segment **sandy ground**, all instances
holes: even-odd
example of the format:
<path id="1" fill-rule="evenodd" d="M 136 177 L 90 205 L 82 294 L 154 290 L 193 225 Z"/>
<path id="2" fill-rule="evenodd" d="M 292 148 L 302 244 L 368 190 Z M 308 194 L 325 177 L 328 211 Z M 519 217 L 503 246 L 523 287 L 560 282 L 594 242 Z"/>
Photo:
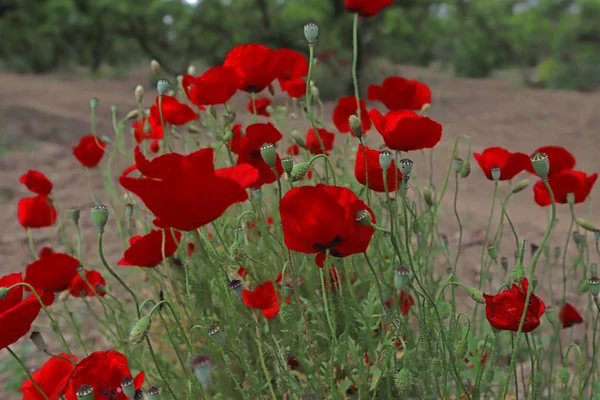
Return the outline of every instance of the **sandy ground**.
<path id="1" fill-rule="evenodd" d="M 82 136 L 90 133 L 89 98 L 99 97 L 98 132 L 112 137 L 109 105 L 117 105 L 121 116 L 135 105 L 133 90 L 138 83 L 146 84 L 147 79 L 143 74 L 113 81 L 91 81 L 75 77 L 24 76 L 0 73 L 0 255 L 0 274 L 22 271 L 31 260 L 25 231 L 21 228 L 16 217 L 16 206 L 19 199 L 28 195 L 26 188 L 18 183 L 19 177 L 30 168 L 40 170 L 54 182 L 53 197 L 63 213 L 70 207 L 81 207 L 84 243 L 92 243 L 95 235 L 86 214 L 93 202 L 86 187 L 87 183 L 84 171 L 72 155 L 71 148 Z M 447 167 L 455 138 L 461 133 L 468 133 L 473 143 L 473 152 L 479 152 L 489 146 L 502 146 L 510 150 L 530 153 L 541 145 L 561 145 L 570 150 L 578 159 L 577 168 L 590 173 L 600 170 L 596 146 L 599 142 L 597 129 L 600 125 L 600 94 L 583 94 L 568 92 L 513 89 L 504 81 L 445 78 L 428 71 L 414 68 L 402 68 L 402 74 L 409 78 L 419 78 L 431 84 L 434 97 L 430 116 L 441 123 L 444 129 L 442 141 L 435 149 L 435 181 L 439 184 Z M 460 182 L 459 211 L 466 226 L 465 241 L 481 239 L 490 210 L 493 188 L 472 159 L 472 175 Z M 547 210 L 539 208 L 533 201 L 532 187 L 511 199 L 509 212 L 521 237 L 535 243 L 540 242 L 546 226 Z M 473 284 L 478 278 L 481 244 L 465 249 L 458 272 L 465 281 Z M 451 188 L 444 202 L 441 230 L 455 243 L 458 230 L 452 211 Z M 551 240 L 553 245 L 563 245 L 569 222 L 568 206 L 560 206 L 558 216 L 559 224 Z M 56 243 L 56 229 L 45 229 L 35 232 L 36 246 Z M 587 306 L 589 296 L 573 291 L 568 299 L 583 309 Z M 538 292 L 550 304 L 558 305 L 560 293 L 554 298 L 542 284 Z M 514 246 L 508 234 L 501 255 L 512 258 Z M 247 101 L 246 95 L 238 95 L 233 106 L 242 114 Z M 94 188 L 98 194 L 102 189 L 99 170 L 91 171 Z M 416 171 L 424 167 L 424 160 L 417 152 L 413 157 Z M 118 250 L 108 254 L 109 260 L 115 263 L 121 254 Z M 587 216 L 587 206 L 578 206 L 577 211 L 580 216 Z M 149 105 L 154 96 L 147 93 L 145 105 Z M 330 116 L 334 105 L 326 104 L 326 110 Z M 466 156 L 466 147 L 461 146 L 461 156 Z M 3 393 L 1 398 L 9 400 L 11 395 Z M 284 132 L 285 142 L 289 141 L 289 132 Z M 596 187 L 591 194 L 594 198 L 599 191 Z M 540 279 L 548 272 L 539 270 Z M 0 360 L 5 359 L 6 353 L 0 352 Z M 373 127 L 370 136 L 378 136 Z M 599 215 L 594 211 L 591 221 Z"/>

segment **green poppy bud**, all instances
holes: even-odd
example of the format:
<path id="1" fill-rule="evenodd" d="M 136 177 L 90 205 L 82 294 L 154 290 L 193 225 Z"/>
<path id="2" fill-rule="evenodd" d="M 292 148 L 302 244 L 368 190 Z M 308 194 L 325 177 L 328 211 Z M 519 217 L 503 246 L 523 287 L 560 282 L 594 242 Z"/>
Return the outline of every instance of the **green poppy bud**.
<path id="1" fill-rule="evenodd" d="M 562 251 L 560 247 L 558 246 L 557 245 L 554 249 L 554 256 L 555 260 L 558 260 L 560 257 Z"/>
<path id="2" fill-rule="evenodd" d="M 511 278 L 513 282 L 517 283 L 521 282 L 522 278 L 523 278 L 525 273 L 523 264 L 521 262 L 517 262 L 517 264 L 516 264 L 511 272 Z"/>
<path id="3" fill-rule="evenodd" d="M 44 353 L 47 351 L 47 346 L 42 335 L 39 331 L 35 331 L 31 333 L 30 338 L 30 339 L 34 344 L 38 350 Z"/>
<path id="4" fill-rule="evenodd" d="M 149 395 L 149 400 L 160 400 L 160 390 L 158 387 L 154 386 L 153 386 L 148 390 L 147 394 Z"/>
<path id="5" fill-rule="evenodd" d="M 491 168 L 491 173 L 492 179 L 496 182 L 498 182 L 500 180 L 501 174 L 501 170 L 499 166 L 495 165 Z"/>
<path id="6" fill-rule="evenodd" d="M 76 395 L 78 400 L 94 400 L 95 395 L 94 394 L 94 390 L 92 386 L 88 385 L 81 385 L 76 391 Z"/>
<path id="7" fill-rule="evenodd" d="M 363 134 L 362 123 L 360 119 L 355 115 L 351 115 L 349 118 L 349 125 L 352 132 L 358 139 L 362 138 Z"/>
<path id="8" fill-rule="evenodd" d="M 128 203 L 125 208 L 125 215 L 127 219 L 131 219 L 133 216 L 134 207 L 133 204 L 129 203 Z"/>
<path id="9" fill-rule="evenodd" d="M 569 382 L 570 377 L 570 373 L 568 372 L 567 368 L 563 366 L 560 371 L 558 377 L 560 378 L 559 379 L 564 386 L 567 386 Z"/>
<path id="10" fill-rule="evenodd" d="M 543 153 L 535 153 L 531 158 L 532 165 L 537 175 L 543 180 L 547 180 L 548 175 L 549 171 L 549 160 L 547 155 Z"/>
<path id="11" fill-rule="evenodd" d="M 310 46 L 318 43 L 319 29 L 317 25 L 313 23 L 309 23 L 304 26 L 304 35 Z"/>
<path id="12" fill-rule="evenodd" d="M 558 319 L 558 314 L 555 308 L 550 306 L 546 309 L 545 315 L 549 322 L 553 325 L 557 323 Z"/>
<path id="13" fill-rule="evenodd" d="M 9 289 L 5 287 L 0 287 L 0 301 L 2 301 L 8 295 Z"/>
<path id="14" fill-rule="evenodd" d="M 425 187 L 422 193 L 425 201 L 428 206 L 431 207 L 434 205 L 433 196 L 432 191 L 427 187 Z"/>
<path id="15" fill-rule="evenodd" d="M 306 174 L 309 168 L 309 163 L 307 162 L 301 162 L 303 163 L 294 164 L 291 175 L 292 182 L 296 182 L 303 178 Z"/>
<path id="16" fill-rule="evenodd" d="M 501 265 L 505 272 L 506 270 L 507 272 L 508 265 L 508 261 L 507 257 L 502 257 L 501 260 Z"/>
<path id="17" fill-rule="evenodd" d="M 589 231 L 594 232 L 596 231 L 596 227 L 590 222 L 585 219 L 581 218 L 577 218 L 576 221 L 577 225 L 578 225 L 584 229 Z"/>
<path id="18" fill-rule="evenodd" d="M 225 344 L 225 337 L 220 327 L 215 325 L 212 325 L 209 329 L 208 333 L 210 338 L 213 340 L 218 344 L 222 346 Z"/>
<path id="19" fill-rule="evenodd" d="M 238 299 L 242 299 L 242 284 L 241 280 L 236 279 L 232 279 L 234 280 L 229 281 L 228 286 L 231 291 L 235 294 Z"/>
<path id="20" fill-rule="evenodd" d="M 409 276 L 410 272 L 408 267 L 405 266 L 401 266 L 395 270 L 394 281 L 394 285 L 397 291 L 400 292 L 406 288 L 408 284 L 409 280 Z"/>
<path id="21" fill-rule="evenodd" d="M 528 179 L 524 179 L 520 181 L 512 188 L 512 193 L 516 194 L 517 193 L 525 189 L 529 185 L 530 181 Z"/>
<path id="22" fill-rule="evenodd" d="M 306 143 L 304 138 L 298 131 L 294 130 L 291 134 L 292 138 L 296 144 L 298 144 L 301 148 L 306 149 Z"/>
<path id="23" fill-rule="evenodd" d="M 268 165 L 272 168 L 274 168 L 276 164 L 277 160 L 277 153 L 273 144 L 272 143 L 268 143 L 263 145 L 262 145 L 260 149 L 261 156 L 267 165 Z"/>
<path id="24" fill-rule="evenodd" d="M 356 213 L 355 217 L 355 221 L 365 226 L 371 227 L 373 226 L 372 217 L 368 210 L 361 210 Z"/>
<path id="25" fill-rule="evenodd" d="M 405 368 L 403 368 L 396 374 L 395 379 L 395 384 L 399 391 L 404 393 L 410 390 L 411 388 L 411 380 L 409 371 Z"/>
<path id="26" fill-rule="evenodd" d="M 470 164 L 470 162 L 468 161 L 464 163 L 461 169 L 460 174 L 462 178 L 465 178 L 469 176 L 471 171 Z"/>
<path id="27" fill-rule="evenodd" d="M 589 289 L 589 284 L 588 280 L 582 279 L 579 283 L 579 291 L 582 293 L 584 293 L 588 291 Z"/>
<path id="28" fill-rule="evenodd" d="M 472 299 L 478 303 L 483 304 L 487 303 L 486 302 L 482 292 L 479 290 L 475 288 L 467 286 L 466 289 L 467 292 Z"/>
<path id="29" fill-rule="evenodd" d="M 206 355 L 199 355 L 194 358 L 192 362 L 192 368 L 196 377 L 203 387 L 205 389 L 209 389 L 211 382 L 211 371 L 210 356 Z"/>
<path id="30" fill-rule="evenodd" d="M 98 106 L 99 100 L 98 98 L 92 98 L 90 101 L 90 106 L 91 110 L 96 110 Z"/>
<path id="31" fill-rule="evenodd" d="M 149 315 L 146 315 L 137 320 L 134 324 L 130 332 L 129 338 L 129 342 L 135 345 L 141 343 L 147 336 L 149 332 L 151 324 L 151 319 Z"/>
<path id="32" fill-rule="evenodd" d="M 496 246 L 489 246 L 487 249 L 488 255 L 495 261 L 497 260 L 498 252 L 498 250 Z"/>
<path id="33" fill-rule="evenodd" d="M 127 376 L 122 379 L 121 384 L 121 388 L 123 392 L 128 398 L 133 399 L 135 395 L 136 390 L 134 386 L 134 381 L 131 376 Z"/>
<path id="34" fill-rule="evenodd" d="M 599 295 L 600 291 L 600 279 L 594 276 L 594 277 L 589 278 L 588 281 L 589 291 L 592 296 L 596 297 Z"/>
<path id="35" fill-rule="evenodd" d="M 467 345 L 465 340 L 460 340 L 456 346 L 455 350 L 455 354 L 457 359 L 462 359 L 464 358 L 467 351 Z"/>
<path id="36" fill-rule="evenodd" d="M 69 218 L 77 225 L 80 217 L 80 210 L 76 208 L 69 208 L 68 211 Z"/>
<path id="37" fill-rule="evenodd" d="M 401 173 L 402 171 L 403 178 L 407 179 L 410 175 L 412 171 L 413 165 L 413 161 L 409 159 L 403 159 L 399 161 Z"/>
<path id="38" fill-rule="evenodd" d="M 282 158 L 282 166 L 285 173 L 289 176 L 291 175 L 293 168 L 294 165 L 292 157 L 287 156 Z"/>
<path id="39" fill-rule="evenodd" d="M 91 209 L 91 217 L 92 221 L 96 226 L 99 232 L 103 232 L 108 220 L 109 212 L 108 208 L 102 204 L 98 204 Z"/>
<path id="40" fill-rule="evenodd" d="M 451 307 L 449 303 L 445 300 L 442 297 L 437 303 L 437 308 L 441 318 L 445 320 L 446 319 L 450 316 L 451 312 Z"/>
<path id="41" fill-rule="evenodd" d="M 461 160 L 463 159 L 457 157 L 456 159 L 455 157 L 453 164 L 453 168 L 455 173 L 458 174 L 460 173 L 464 164 L 464 160 Z"/>
<path id="42" fill-rule="evenodd" d="M 160 96 L 165 95 L 168 91 L 170 88 L 170 84 L 168 80 L 164 79 L 160 79 L 157 83 L 157 90 Z"/>
<path id="43" fill-rule="evenodd" d="M 381 167 L 385 172 L 390 167 L 394 157 L 392 152 L 386 149 L 380 151 L 379 158 L 379 162 Z"/>

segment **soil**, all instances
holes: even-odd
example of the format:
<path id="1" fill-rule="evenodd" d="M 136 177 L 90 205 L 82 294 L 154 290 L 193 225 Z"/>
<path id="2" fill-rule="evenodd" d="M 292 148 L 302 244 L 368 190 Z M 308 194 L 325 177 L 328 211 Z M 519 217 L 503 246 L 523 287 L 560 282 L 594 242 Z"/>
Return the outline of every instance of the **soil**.
<path id="1" fill-rule="evenodd" d="M 18 178 L 29 169 L 36 169 L 47 175 L 54 182 L 53 197 L 62 214 L 70 207 L 79 207 L 85 217 L 93 201 L 87 188 L 86 174 L 73 156 L 71 148 L 82 136 L 91 133 L 89 100 L 95 96 L 101 101 L 97 118 L 98 132 L 111 137 L 110 106 L 117 105 L 120 117 L 136 106 L 133 92 L 136 84 L 148 82 L 146 74 L 133 74 L 124 80 L 94 81 L 72 76 L 31 76 L 0 73 L 0 231 L 0 274 L 22 271 L 31 260 L 26 233 L 19 224 L 16 215 L 16 206 L 19 198 L 30 195 Z M 486 147 L 501 146 L 513 151 L 530 153 L 542 145 L 563 145 L 575 155 L 578 169 L 591 173 L 600 170 L 596 146 L 599 142 L 597 129 L 600 125 L 600 93 L 586 94 L 570 92 L 515 89 L 508 82 L 494 79 L 476 80 L 449 78 L 424 69 L 403 67 L 400 73 L 409 78 L 418 78 L 430 84 L 434 96 L 429 116 L 443 124 L 444 133 L 441 143 L 435 148 L 434 167 L 434 180 L 438 189 L 448 166 L 456 137 L 462 133 L 468 134 L 473 143 L 473 152 L 480 152 Z M 490 210 L 494 186 L 483 175 L 473 159 L 470 177 L 460 181 L 458 210 L 465 225 L 465 241 L 473 245 L 464 247 L 458 272 L 462 280 L 472 284 L 477 282 L 483 237 Z M 539 207 L 533 202 L 533 192 L 531 186 L 511 199 L 509 213 L 520 236 L 539 245 L 547 225 L 547 210 Z M 453 178 L 442 208 L 441 231 L 449 236 L 452 248 L 456 248 L 458 229 L 452 208 Z M 570 218 L 567 206 L 559 206 L 558 225 L 551 239 L 552 246 L 563 246 L 568 230 Z M 34 234 L 36 248 L 47 244 L 57 247 L 56 228 L 37 230 Z M 560 306 L 562 290 L 550 291 L 547 284 L 540 284 L 537 293 L 550 305 Z M 567 299 L 584 311 L 588 304 L 589 296 L 576 291 L 577 282 L 584 277 L 576 277 Z M 513 260 L 514 242 L 506 229 L 501 255 Z M 94 243 L 95 232 L 87 218 L 81 218 L 85 243 Z M 243 121 L 248 97 L 240 93 L 232 104 Z M 94 191 L 101 194 L 102 186 L 100 170 L 91 170 Z M 417 152 L 412 155 L 416 171 L 427 172 L 424 158 Z M 576 206 L 577 216 L 588 217 L 588 204 Z M 373 127 L 368 144 L 375 145 L 381 142 Z M 123 249 L 109 252 L 109 262 L 116 262 Z M 149 106 L 155 95 L 148 90 L 143 104 Z M 546 281 L 548 271 L 538 268 L 538 279 Z M 324 110 L 330 116 L 335 104 L 327 103 Z M 501 279 L 495 279 L 489 287 L 497 291 Z M 289 131 L 284 133 L 283 152 L 289 141 Z M 466 147 L 463 142 L 460 146 L 460 156 L 466 157 Z M 0 390 L 2 400 L 16 398 Z M 35 359 L 27 364 L 34 369 L 40 365 Z M 519 178 L 528 178 L 534 183 L 536 178 L 523 173 Z M 595 210 L 589 218 L 592 222 L 598 222 Z M 18 351 L 26 341 L 25 337 L 15 347 Z M 507 184 L 501 184 L 501 192 L 507 194 Z M 0 362 L 6 358 L 7 352 L 0 352 Z M 282 105 L 286 101 L 278 97 L 274 101 Z M 493 227 L 497 225 L 499 215 L 496 211 Z M 0 389 L 9 377 L 0 380 Z M 345 143 L 345 138 L 338 137 L 338 143 Z M 592 254 L 592 263 L 599 258 Z M 553 276 L 561 277 L 558 269 Z M 100 335 L 95 331 L 90 333 L 95 337 Z M 599 191 L 595 187 L 592 197 Z"/>

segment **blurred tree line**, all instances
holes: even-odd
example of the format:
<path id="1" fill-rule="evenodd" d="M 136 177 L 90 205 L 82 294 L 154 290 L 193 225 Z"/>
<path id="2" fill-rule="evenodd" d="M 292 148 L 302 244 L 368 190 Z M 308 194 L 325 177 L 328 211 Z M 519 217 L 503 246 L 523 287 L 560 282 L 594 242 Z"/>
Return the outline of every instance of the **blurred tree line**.
<path id="1" fill-rule="evenodd" d="M 351 58 L 352 20 L 340 0 L 0 0 L 0 60 L 3 68 L 19 72 L 44 73 L 75 66 L 86 66 L 96 73 L 102 65 L 128 67 L 140 65 L 140 60 L 157 59 L 165 71 L 173 75 L 184 73 L 191 61 L 201 59 L 208 64 L 218 64 L 235 44 L 258 42 L 275 48 L 286 47 L 306 52 L 302 26 L 309 21 L 319 23 L 322 32 L 318 52 L 333 47 L 340 57 Z M 366 57 L 386 57 L 394 62 L 427 66 L 434 63 L 451 68 L 457 76 L 485 77 L 500 69 L 514 68 L 527 86 L 588 90 L 600 88 L 600 0 L 396 0 L 394 5 L 378 16 L 360 21 L 359 68 L 364 66 Z"/>

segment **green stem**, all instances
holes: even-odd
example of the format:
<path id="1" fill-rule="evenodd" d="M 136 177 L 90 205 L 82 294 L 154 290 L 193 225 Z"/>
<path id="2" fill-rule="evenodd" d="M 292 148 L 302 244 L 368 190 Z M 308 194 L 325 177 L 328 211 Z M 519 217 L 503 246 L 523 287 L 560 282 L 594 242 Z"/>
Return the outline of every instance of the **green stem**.
<path id="1" fill-rule="evenodd" d="M 173 400 L 177 400 L 177 396 L 174 393 L 174 392 L 165 376 L 160 366 L 159 365 L 157 358 L 149 338 L 150 337 L 146 336 L 146 342 L 148 346 L 151 356 L 159 375 L 167 389 L 170 395 Z"/>
<path id="2" fill-rule="evenodd" d="M 69 318 L 69 319 L 75 330 L 77 339 L 83 350 L 86 356 L 90 353 L 89 352 L 86 347 L 81 335 L 81 330 L 79 326 L 75 320 L 71 311 L 70 311 L 66 302 L 62 302 L 66 313 Z"/>
<path id="3" fill-rule="evenodd" d="M 22 369 L 26 374 L 28 378 L 37 391 L 38 391 L 45 400 L 49 400 L 48 396 L 46 394 L 34 380 L 32 375 L 21 359 L 18 356 L 11 348 L 7 346 L 6 348 L 11 355 L 17 362 Z"/>
<path id="4" fill-rule="evenodd" d="M 332 164 L 330 159 L 324 154 L 320 154 L 311 158 L 309 162 L 309 166 L 307 167 L 311 168 L 310 167 L 316 159 L 321 158 L 325 160 L 327 165 L 326 166 L 326 172 L 328 166 L 330 170 L 331 168 L 333 182 L 335 186 L 337 186 L 337 182 L 335 174 L 335 170 Z"/>
<path id="5" fill-rule="evenodd" d="M 35 248 L 34 243 L 33 235 L 32 230 L 31 228 L 27 228 L 26 230 L 29 246 L 31 252 L 34 259 L 35 260 L 39 259 L 38 258 Z"/>
<path id="6" fill-rule="evenodd" d="M 161 128 L 163 132 L 163 139 L 165 143 L 167 149 L 172 152 L 173 151 L 170 145 L 167 134 L 163 116 L 162 103 L 162 95 L 159 95 L 158 102 L 159 114 L 160 116 Z M 164 150 L 164 148 L 161 152 L 161 154 Z"/>

